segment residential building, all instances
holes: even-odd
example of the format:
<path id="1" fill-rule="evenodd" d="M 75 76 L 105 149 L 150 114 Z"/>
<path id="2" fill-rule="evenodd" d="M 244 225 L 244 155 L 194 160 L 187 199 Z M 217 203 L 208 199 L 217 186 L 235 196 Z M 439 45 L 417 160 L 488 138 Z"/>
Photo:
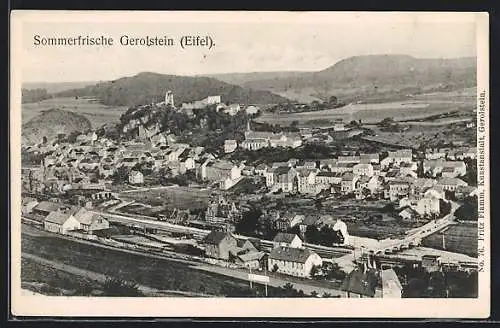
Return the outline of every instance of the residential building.
<path id="1" fill-rule="evenodd" d="M 445 177 L 438 179 L 437 184 L 441 186 L 444 190 L 453 191 L 460 187 L 468 186 L 468 184 L 464 181 L 458 178 L 450 178 Z"/>
<path id="2" fill-rule="evenodd" d="M 259 175 L 260 176 L 265 176 L 266 172 L 267 172 L 268 168 L 266 164 L 260 164 L 256 166 L 255 170 L 255 174 Z"/>
<path id="3" fill-rule="evenodd" d="M 405 221 L 412 221 L 416 220 L 418 216 L 419 216 L 417 212 L 410 207 L 408 206 L 401 208 L 398 213 L 398 216 Z"/>
<path id="4" fill-rule="evenodd" d="M 359 177 L 349 173 L 342 175 L 341 188 L 341 192 L 344 194 L 348 194 L 353 192 L 356 188 L 356 183 L 359 179 Z"/>
<path id="5" fill-rule="evenodd" d="M 44 220 L 44 230 L 55 233 L 66 234 L 70 231 L 77 230 L 81 228 L 80 222 L 74 217 L 70 211 L 52 211 Z"/>
<path id="6" fill-rule="evenodd" d="M 91 212 L 82 207 L 73 210 L 75 219 L 80 223 L 80 229 L 84 231 L 89 234 L 93 234 L 97 231 L 100 231 L 109 229 L 109 222 L 103 217 L 97 213 Z"/>
<path id="7" fill-rule="evenodd" d="M 419 214 L 420 216 L 424 216 L 439 215 L 440 211 L 440 202 L 438 198 L 432 196 L 430 197 L 424 197 L 412 196 L 410 197 L 405 197 L 399 200 L 399 205 L 401 208 L 405 207 L 409 207 Z"/>
<path id="8" fill-rule="evenodd" d="M 354 169 L 355 163 L 337 163 L 335 164 L 331 164 L 329 167 L 331 172 L 338 173 L 342 173 L 340 174 L 347 173 L 352 173 Z"/>
<path id="9" fill-rule="evenodd" d="M 205 220 L 211 223 L 234 222 L 238 222 L 241 217 L 241 211 L 237 208 L 235 203 L 227 201 L 224 197 L 220 196 L 217 200 L 214 200 L 210 202 L 205 213 Z"/>
<path id="10" fill-rule="evenodd" d="M 410 184 L 406 181 L 397 180 L 393 180 L 388 183 L 387 188 L 388 193 L 386 194 L 386 198 L 388 198 L 392 201 L 395 201 L 399 199 L 408 195 L 410 191 Z"/>
<path id="11" fill-rule="evenodd" d="M 224 152 L 227 153 L 231 153 L 235 151 L 237 147 L 237 141 L 232 139 L 228 139 L 230 140 L 225 140 L 224 147 Z"/>
<path id="12" fill-rule="evenodd" d="M 244 253 L 236 256 L 235 261 L 236 264 L 239 264 L 247 268 L 255 270 L 261 268 L 263 265 L 266 257 L 266 253 L 259 251 L 249 251 L 251 252 Z"/>
<path id="13" fill-rule="evenodd" d="M 360 163 L 353 166 L 353 174 L 355 175 L 362 176 L 366 176 L 370 177 L 374 175 L 374 173 L 373 166 L 370 164 L 362 164 Z"/>
<path id="14" fill-rule="evenodd" d="M 360 161 L 362 162 L 374 164 L 379 164 L 380 161 L 378 153 L 364 153 L 360 154 Z"/>
<path id="15" fill-rule="evenodd" d="M 21 201 L 22 205 L 21 211 L 23 215 L 24 214 L 32 213 L 33 209 L 40 203 L 37 200 L 37 199 L 30 197 L 23 197 Z"/>
<path id="16" fill-rule="evenodd" d="M 301 248 L 302 246 L 302 241 L 299 236 L 295 234 L 282 232 L 278 232 L 276 236 L 274 237 L 273 242 L 276 246 L 290 247 L 293 248 Z"/>
<path id="17" fill-rule="evenodd" d="M 442 271 L 441 270 L 441 257 L 438 255 L 423 255 L 421 259 L 421 264 L 425 271 L 430 272 Z"/>
<path id="18" fill-rule="evenodd" d="M 378 279 L 376 270 L 374 269 L 367 268 L 365 263 L 364 268 L 357 267 L 349 273 L 342 283 L 341 290 L 345 292 L 345 297 L 350 298 L 365 298 L 367 297 L 372 298 L 376 296 L 376 290 Z"/>
<path id="19" fill-rule="evenodd" d="M 332 185 L 337 185 L 341 183 L 342 179 L 342 174 L 340 173 L 328 172 L 319 172 L 316 174 L 315 181 L 316 185 L 320 186 L 322 190 L 323 189 Z"/>
<path id="20" fill-rule="evenodd" d="M 386 269 L 381 271 L 380 276 L 381 274 L 382 288 L 382 298 L 402 298 L 402 291 L 403 289 L 401 283 L 394 270 L 392 269 Z"/>
<path id="21" fill-rule="evenodd" d="M 304 215 L 297 214 L 288 212 L 281 216 L 277 219 L 274 222 L 274 226 L 277 231 L 280 231 L 285 232 L 297 225 L 299 223 L 304 219 Z"/>
<path id="22" fill-rule="evenodd" d="M 317 190 L 316 186 L 316 182 L 315 178 L 317 174 L 317 170 L 315 169 L 299 169 L 298 172 L 298 192 L 304 194 L 315 194 Z"/>
<path id="23" fill-rule="evenodd" d="M 412 162 L 412 151 L 409 149 L 402 149 L 404 150 L 390 151 L 388 152 L 388 156 L 379 162 L 381 163 L 382 168 L 387 168 L 390 164 L 394 164 L 398 165 L 401 163 L 408 163 Z"/>
<path id="24" fill-rule="evenodd" d="M 462 161 L 455 161 L 433 160 L 423 160 L 423 167 L 424 173 L 429 174 L 434 177 L 435 177 L 441 174 L 444 177 L 454 178 L 462 176 L 466 174 L 466 164 Z"/>
<path id="25" fill-rule="evenodd" d="M 295 248 L 279 246 L 271 250 L 268 259 L 268 266 L 269 270 L 289 275 L 300 277 L 309 277 L 313 266 L 322 266 L 322 259 L 317 253 L 305 248 Z"/>
<path id="26" fill-rule="evenodd" d="M 41 201 L 40 203 L 33 207 L 32 211 L 35 215 L 39 215 L 40 216 L 45 217 L 51 213 L 52 212 L 60 210 L 67 209 L 68 207 L 67 205 L 60 203 L 51 202 L 47 201 Z"/>
<path id="27" fill-rule="evenodd" d="M 251 151 L 258 150 L 267 147 L 269 147 L 269 140 L 264 138 L 248 138 L 240 143 L 240 147 L 246 150 L 250 150 Z"/>
<path id="28" fill-rule="evenodd" d="M 205 255 L 209 257 L 217 259 L 228 260 L 230 256 L 230 252 L 233 251 L 237 248 L 237 241 L 235 237 L 231 233 L 222 231 L 212 231 L 204 238 L 203 243 L 205 246 Z"/>
<path id="29" fill-rule="evenodd" d="M 142 173 L 140 171 L 132 170 L 129 174 L 128 179 L 130 184 L 143 184 L 144 182 L 144 177 Z"/>
<path id="30" fill-rule="evenodd" d="M 229 178 L 231 180 L 238 180 L 241 176 L 241 169 L 239 166 L 228 161 L 208 160 L 202 164 L 201 169 L 201 176 L 202 180 L 215 181 L 223 181 Z"/>
<path id="31" fill-rule="evenodd" d="M 344 164 L 348 163 L 352 163 L 356 164 L 360 162 L 361 158 L 360 156 L 339 156 L 337 160 L 337 163 L 341 163 Z"/>

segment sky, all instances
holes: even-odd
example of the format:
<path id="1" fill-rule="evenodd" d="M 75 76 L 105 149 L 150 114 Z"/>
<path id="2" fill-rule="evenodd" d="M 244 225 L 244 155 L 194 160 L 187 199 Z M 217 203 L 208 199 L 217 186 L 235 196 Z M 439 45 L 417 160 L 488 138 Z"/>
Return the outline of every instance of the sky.
<path id="1" fill-rule="evenodd" d="M 420 58 L 448 58 L 476 56 L 476 26 L 474 14 L 367 13 L 274 13 L 230 12 L 221 14 L 141 13 L 117 13 L 105 16 L 92 13 L 61 13 L 49 15 L 34 14 L 25 16 L 14 15 L 13 20 L 18 22 L 13 29 L 12 39 L 15 45 L 13 58 L 15 67 L 22 69 L 22 82 L 62 82 L 110 80 L 147 71 L 167 74 L 186 75 L 265 71 L 312 71 L 324 69 L 347 57 L 374 54 L 405 54 Z M 33 39 L 36 34 L 42 37 L 108 36 L 114 39 L 115 45 L 110 47 L 86 46 L 34 46 Z M 133 37 L 166 36 L 173 38 L 176 43 L 173 47 L 133 47 L 120 45 L 118 41 L 123 34 Z M 181 49 L 178 40 L 185 35 L 211 36 L 216 45 L 211 49 L 203 47 Z"/>

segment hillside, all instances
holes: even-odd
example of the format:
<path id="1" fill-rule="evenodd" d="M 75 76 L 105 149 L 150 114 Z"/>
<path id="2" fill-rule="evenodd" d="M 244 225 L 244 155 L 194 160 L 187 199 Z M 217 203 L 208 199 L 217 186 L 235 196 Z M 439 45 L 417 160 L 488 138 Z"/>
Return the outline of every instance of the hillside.
<path id="1" fill-rule="evenodd" d="M 74 131 L 85 131 L 92 128 L 90 121 L 83 116 L 75 113 L 58 109 L 50 109 L 32 118 L 22 126 L 22 140 L 23 144 L 39 143 L 43 141 L 44 135 L 49 140 L 55 137 L 59 134 L 65 134 L 67 135 Z"/>
<path id="2" fill-rule="evenodd" d="M 32 103 L 42 101 L 49 98 L 50 97 L 46 89 L 39 88 L 35 89 L 24 89 L 23 87 L 22 92 L 21 100 L 23 104 L 26 103 Z"/>
<path id="3" fill-rule="evenodd" d="M 256 90 L 249 88 L 234 85 L 208 77 L 192 77 L 169 75 L 145 72 L 131 77 L 125 77 L 112 81 L 100 83 L 82 88 L 64 91 L 54 95 L 60 97 L 92 97 L 97 99 L 102 103 L 109 106 L 134 106 L 147 104 L 154 101 L 159 102 L 163 100 L 167 90 L 171 90 L 174 94 L 174 99 L 176 104 L 180 104 L 184 102 L 190 102 L 202 99 L 212 95 L 221 95 L 222 101 L 230 103 L 234 102 L 259 104 L 276 103 L 286 101 L 287 99 L 267 91 Z"/>
<path id="4" fill-rule="evenodd" d="M 98 82 L 92 81 L 86 82 L 27 82 L 22 85 L 23 89 L 44 89 L 50 94 L 78 88 L 82 88 L 90 85 L 94 85 Z"/>
<path id="5" fill-rule="evenodd" d="M 399 98 L 407 94 L 417 94 L 421 92 L 444 90 L 449 91 L 476 86 L 476 58 L 440 59 L 420 59 L 405 55 L 371 55 L 350 57 L 339 62 L 323 70 L 315 72 L 270 72 L 239 74 L 223 74 L 214 76 L 222 80 L 240 81 L 245 88 L 258 88 L 287 96 L 291 94 L 324 98 L 334 94 L 346 101 L 365 100 L 375 96 L 390 98 Z"/>

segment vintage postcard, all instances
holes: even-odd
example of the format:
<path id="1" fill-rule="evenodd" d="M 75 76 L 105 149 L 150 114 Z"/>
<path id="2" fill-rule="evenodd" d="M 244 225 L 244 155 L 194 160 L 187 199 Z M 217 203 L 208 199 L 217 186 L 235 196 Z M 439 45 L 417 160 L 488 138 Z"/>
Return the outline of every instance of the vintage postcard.
<path id="1" fill-rule="evenodd" d="M 269 317 L 309 318 L 360 317 L 410 318 L 488 318 L 490 311 L 489 80 L 488 13 L 382 12 L 197 12 L 13 11 L 11 15 L 11 99 L 10 106 L 11 202 L 11 309 L 14 316 Z"/>

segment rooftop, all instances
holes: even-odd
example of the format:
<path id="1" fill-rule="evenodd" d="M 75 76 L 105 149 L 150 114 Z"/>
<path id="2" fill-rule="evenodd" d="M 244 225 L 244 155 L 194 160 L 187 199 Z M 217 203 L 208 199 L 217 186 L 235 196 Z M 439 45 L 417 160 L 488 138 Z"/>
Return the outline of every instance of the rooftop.
<path id="1" fill-rule="evenodd" d="M 270 251 L 269 258 L 272 259 L 290 262 L 305 263 L 309 257 L 315 254 L 314 252 L 308 249 L 302 248 L 295 248 L 279 246 Z"/>

